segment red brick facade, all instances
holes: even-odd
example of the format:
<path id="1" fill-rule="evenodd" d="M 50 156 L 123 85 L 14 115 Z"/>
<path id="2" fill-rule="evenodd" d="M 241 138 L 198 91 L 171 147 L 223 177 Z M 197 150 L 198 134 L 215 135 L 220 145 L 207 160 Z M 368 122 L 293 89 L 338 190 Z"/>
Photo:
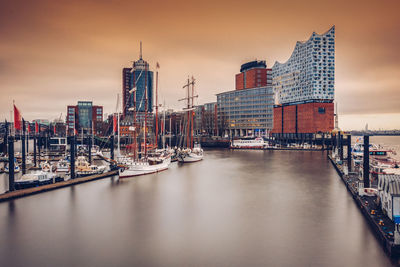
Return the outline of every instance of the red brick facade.
<path id="1" fill-rule="evenodd" d="M 281 106 L 274 107 L 274 125 L 272 133 L 282 133 L 282 108 L 283 110 L 283 133 L 306 133 L 329 132 L 333 130 L 334 126 L 334 103 L 321 103 L 315 102 L 313 103 L 309 103 L 293 105 Z M 296 124 L 296 108 L 297 110 L 297 125 Z M 298 130 L 296 132 L 296 125 Z"/>
<path id="2" fill-rule="evenodd" d="M 236 90 L 239 90 L 244 89 L 244 73 L 238 73 L 240 74 L 236 74 Z"/>
<path id="3" fill-rule="evenodd" d="M 236 74 L 236 90 L 246 89 L 251 88 L 266 86 L 267 84 L 267 71 L 269 71 L 272 69 L 260 68 L 254 68 L 243 72 Z"/>

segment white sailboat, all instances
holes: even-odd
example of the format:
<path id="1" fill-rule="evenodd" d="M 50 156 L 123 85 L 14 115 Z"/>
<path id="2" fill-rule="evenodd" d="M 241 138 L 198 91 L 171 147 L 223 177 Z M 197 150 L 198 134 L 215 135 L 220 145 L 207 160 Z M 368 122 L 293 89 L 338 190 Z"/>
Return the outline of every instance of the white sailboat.
<path id="1" fill-rule="evenodd" d="M 194 85 L 195 81 L 192 76 L 192 82 L 188 79 L 186 84 L 182 87 L 187 89 L 187 97 L 180 100 L 187 100 L 187 108 L 184 109 L 187 111 L 186 122 L 186 133 L 186 148 L 179 148 L 177 151 L 177 158 L 179 162 L 184 163 L 188 163 L 195 162 L 199 161 L 203 159 L 204 155 L 203 149 L 201 147 L 200 143 L 194 145 L 193 129 L 194 123 L 193 125 L 194 118 L 193 120 L 194 114 L 193 115 L 194 105 L 194 98 L 199 96 L 194 96 Z M 192 90 L 192 94 L 190 96 L 190 85 Z"/>

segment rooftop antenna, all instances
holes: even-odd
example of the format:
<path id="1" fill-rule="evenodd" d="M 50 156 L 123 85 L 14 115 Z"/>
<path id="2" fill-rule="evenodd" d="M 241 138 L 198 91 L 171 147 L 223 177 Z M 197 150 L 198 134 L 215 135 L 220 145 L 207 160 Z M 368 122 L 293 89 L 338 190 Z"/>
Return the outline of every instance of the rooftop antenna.
<path id="1" fill-rule="evenodd" d="M 142 41 L 140 41 L 140 59 L 142 59 Z"/>

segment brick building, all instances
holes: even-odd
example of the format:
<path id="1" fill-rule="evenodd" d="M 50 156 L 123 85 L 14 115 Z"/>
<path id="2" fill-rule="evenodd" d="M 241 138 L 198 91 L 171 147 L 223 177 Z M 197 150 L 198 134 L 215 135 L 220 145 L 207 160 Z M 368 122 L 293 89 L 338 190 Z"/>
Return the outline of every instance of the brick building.
<path id="1" fill-rule="evenodd" d="M 103 107 L 101 106 L 93 105 L 92 101 L 78 101 L 78 105 L 67 105 L 67 114 L 66 123 L 68 127 L 68 133 L 73 135 L 74 127 L 80 134 L 83 130 L 84 133 L 92 132 L 92 126 L 95 130 L 95 134 L 97 132 L 96 129 L 98 123 L 103 121 Z"/>
<path id="2" fill-rule="evenodd" d="M 240 73 L 236 75 L 236 90 L 248 89 L 249 88 L 261 87 L 269 85 L 272 85 L 272 69 L 267 69 L 266 62 L 264 61 L 252 61 L 241 65 Z"/>
<path id="3" fill-rule="evenodd" d="M 297 42 L 293 52 L 287 62 L 283 63 L 276 62 L 272 68 L 273 82 L 273 86 L 278 105 L 274 105 L 274 126 L 271 134 L 303 134 L 324 133 L 332 131 L 334 127 L 334 106 L 333 102 L 334 98 L 335 48 L 335 27 L 320 35 L 314 32 L 308 40 L 304 42 Z"/>
<path id="4" fill-rule="evenodd" d="M 272 133 L 307 133 L 330 132 L 334 127 L 334 123 L 333 119 L 334 115 L 334 103 L 312 102 L 310 103 L 287 105 L 278 105 L 274 107 L 274 124 Z"/>

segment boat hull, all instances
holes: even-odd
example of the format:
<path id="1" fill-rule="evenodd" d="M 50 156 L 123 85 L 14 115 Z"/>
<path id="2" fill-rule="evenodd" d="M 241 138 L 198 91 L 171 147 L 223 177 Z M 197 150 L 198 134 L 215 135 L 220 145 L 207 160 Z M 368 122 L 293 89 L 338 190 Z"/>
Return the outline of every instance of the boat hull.
<path id="1" fill-rule="evenodd" d="M 128 168 L 124 169 L 123 168 L 119 169 L 119 178 L 127 178 L 137 176 L 150 174 L 160 172 L 168 169 L 171 161 L 171 159 L 170 158 L 159 164 L 152 165 L 146 164 L 138 164 L 130 165 Z"/>
<path id="2" fill-rule="evenodd" d="M 200 155 L 190 154 L 188 155 L 178 156 L 178 161 L 182 163 L 189 163 L 201 161 L 203 159 L 203 155 L 199 156 Z"/>

